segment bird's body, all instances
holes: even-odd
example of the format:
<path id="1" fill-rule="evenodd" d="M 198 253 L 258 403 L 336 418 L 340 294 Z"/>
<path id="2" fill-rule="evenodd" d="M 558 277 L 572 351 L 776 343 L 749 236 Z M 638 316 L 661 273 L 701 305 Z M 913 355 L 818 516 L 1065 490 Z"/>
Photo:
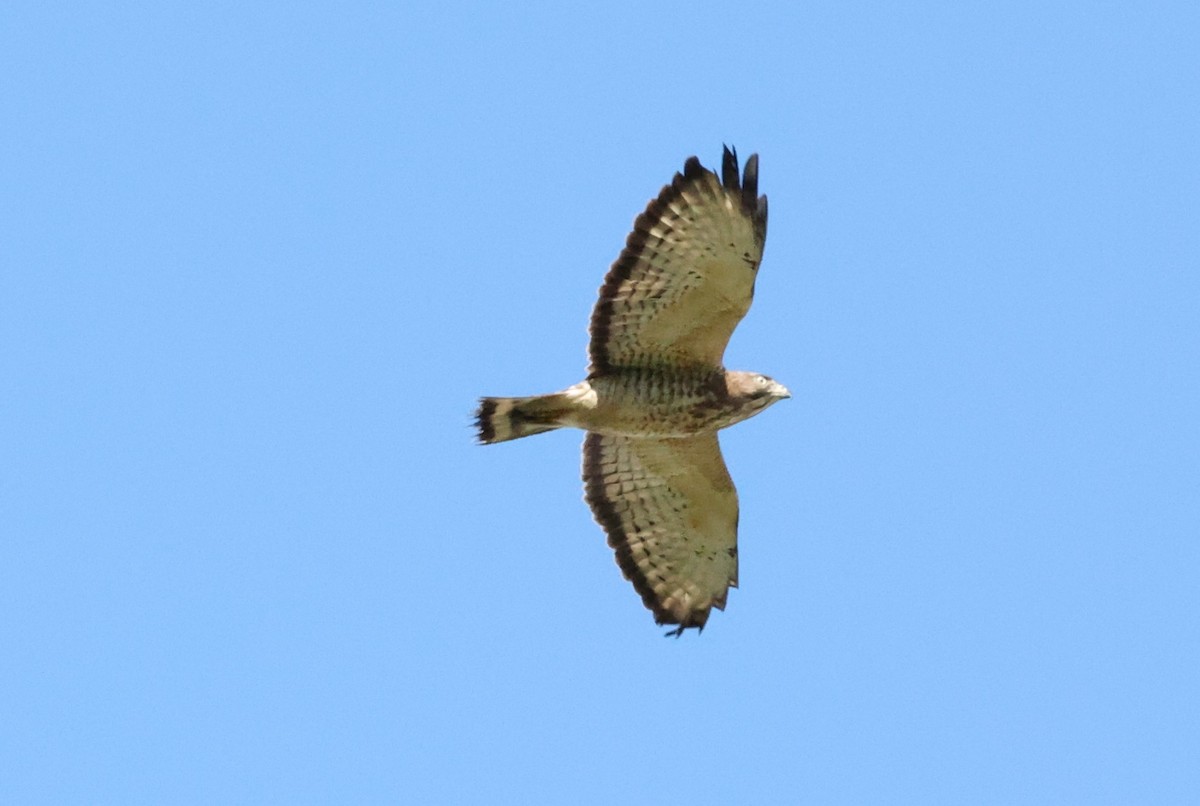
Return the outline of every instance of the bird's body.
<path id="1" fill-rule="evenodd" d="M 654 369 L 632 368 L 608 372 L 557 393 L 530 398 L 490 399 L 496 401 L 521 401 L 522 405 L 505 405 L 503 410 L 492 413 L 488 418 L 495 435 L 483 440 L 489 444 L 525 436 L 528 429 L 547 430 L 544 426 L 573 427 L 600 434 L 663 438 L 682 438 L 727 427 L 748 418 L 773 401 L 758 392 L 767 388 L 754 373 L 715 371 L 704 369 Z"/>
<path id="2" fill-rule="evenodd" d="M 766 232 L 766 197 L 757 197 L 757 155 L 747 161 L 743 182 L 735 154 L 726 148 L 720 177 L 702 167 L 694 156 L 639 217 L 623 251 L 606 278 L 591 320 L 590 367 L 587 379 L 558 393 L 522 398 L 482 398 L 477 415 L 478 439 L 488 445 L 563 427 L 587 430 L 583 453 L 584 496 L 616 552 L 618 564 L 661 624 L 703 628 L 712 607 L 724 608 L 728 588 L 737 583 L 737 495 L 721 457 L 716 431 L 748 418 L 790 395 L 783 386 L 762 374 L 724 370 L 721 357 L 733 329 L 749 307 Z"/>

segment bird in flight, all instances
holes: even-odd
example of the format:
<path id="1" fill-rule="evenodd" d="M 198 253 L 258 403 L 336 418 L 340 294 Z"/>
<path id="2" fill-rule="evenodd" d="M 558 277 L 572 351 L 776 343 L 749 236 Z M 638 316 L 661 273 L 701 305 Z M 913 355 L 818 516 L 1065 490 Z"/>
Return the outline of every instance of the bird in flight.
<path id="1" fill-rule="evenodd" d="M 703 167 L 694 155 L 637 218 L 624 248 L 606 276 L 590 321 L 589 369 L 585 380 L 560 392 L 530 397 L 482 397 L 476 414 L 477 440 L 488 445 L 565 427 L 585 429 L 582 470 L 586 501 L 616 554 L 617 563 L 659 625 L 678 625 L 667 634 L 678 636 L 687 628 L 703 629 L 713 607 L 724 609 L 729 587 L 737 585 L 738 496 L 722 457 L 716 432 L 756 414 L 790 395 L 783 385 L 760 373 L 725 370 L 722 357 L 734 328 L 749 309 L 766 236 L 767 197 L 758 195 L 758 156 L 750 156 L 741 172 L 735 150 L 724 148 L 720 175 Z"/>

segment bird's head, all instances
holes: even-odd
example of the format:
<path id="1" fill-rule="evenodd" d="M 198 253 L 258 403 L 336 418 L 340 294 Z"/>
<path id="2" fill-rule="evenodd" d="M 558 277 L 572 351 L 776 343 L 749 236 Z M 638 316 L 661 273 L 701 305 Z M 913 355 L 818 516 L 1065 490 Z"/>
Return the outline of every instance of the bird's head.
<path id="1" fill-rule="evenodd" d="M 730 396 L 756 412 L 784 399 L 792 397 L 789 390 L 780 383 L 765 375 L 749 372 L 728 372 L 725 377 Z"/>

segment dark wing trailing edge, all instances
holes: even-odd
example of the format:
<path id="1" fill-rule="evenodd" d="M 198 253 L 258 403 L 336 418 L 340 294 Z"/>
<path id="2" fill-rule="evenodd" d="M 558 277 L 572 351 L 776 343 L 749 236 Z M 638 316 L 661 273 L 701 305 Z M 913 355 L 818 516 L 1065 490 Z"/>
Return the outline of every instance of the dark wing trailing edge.
<path id="1" fill-rule="evenodd" d="M 683 168 L 637 218 L 623 250 L 606 275 L 591 320 L 590 371 L 594 376 L 618 367 L 670 364 L 719 367 L 731 333 L 749 308 L 767 230 L 767 198 L 758 194 L 758 156 L 752 155 L 740 173 L 735 150 L 725 147 L 720 176 L 702 166 L 698 158 L 688 157 Z"/>

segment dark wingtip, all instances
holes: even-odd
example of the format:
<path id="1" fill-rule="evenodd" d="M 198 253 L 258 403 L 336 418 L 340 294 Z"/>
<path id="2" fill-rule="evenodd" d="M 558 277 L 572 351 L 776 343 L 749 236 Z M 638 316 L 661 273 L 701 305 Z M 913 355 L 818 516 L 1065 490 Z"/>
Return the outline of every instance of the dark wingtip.
<path id="1" fill-rule="evenodd" d="M 739 166 L 736 150 L 737 149 L 723 144 L 722 167 L 722 184 L 728 189 L 732 191 L 737 191 L 740 185 Z"/>
<path id="2" fill-rule="evenodd" d="M 664 637 L 671 637 L 680 638 L 686 629 L 695 629 L 698 636 L 703 632 L 707 618 L 706 613 L 703 620 L 695 620 L 690 617 L 686 619 L 674 629 L 670 630 L 664 633 Z"/>
<path id="3" fill-rule="evenodd" d="M 758 154 L 752 154 L 747 160 L 743 171 L 742 190 L 742 198 L 744 206 L 748 209 L 756 209 L 758 201 Z"/>
<path id="4" fill-rule="evenodd" d="M 736 149 L 729 146 L 723 146 L 722 181 L 725 187 L 738 195 L 743 209 L 753 220 L 756 232 L 761 241 L 765 241 L 767 225 L 767 196 L 758 196 L 758 183 L 759 161 L 757 152 L 747 158 L 744 169 L 739 173 Z"/>

